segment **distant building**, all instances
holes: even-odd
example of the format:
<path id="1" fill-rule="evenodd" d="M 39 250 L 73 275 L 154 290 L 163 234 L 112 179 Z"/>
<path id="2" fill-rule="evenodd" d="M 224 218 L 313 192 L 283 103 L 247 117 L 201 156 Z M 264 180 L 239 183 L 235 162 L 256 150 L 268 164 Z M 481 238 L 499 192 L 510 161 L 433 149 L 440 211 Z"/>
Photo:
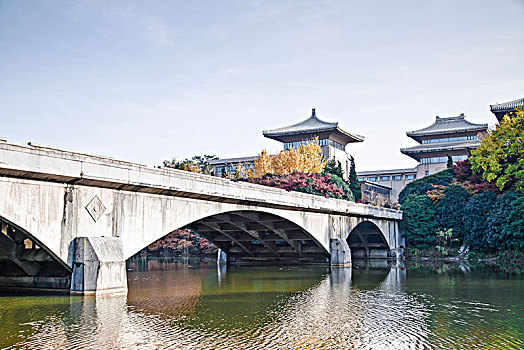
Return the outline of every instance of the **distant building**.
<path id="1" fill-rule="evenodd" d="M 397 200 L 399 194 L 408 183 L 416 179 L 417 169 L 415 168 L 409 168 L 407 169 L 377 170 L 375 171 L 361 171 L 357 172 L 358 179 L 361 186 L 362 191 L 372 197 L 372 192 L 390 197 L 392 199 Z M 385 194 L 384 188 L 389 188 L 389 193 Z M 376 188 L 371 185 L 376 184 Z"/>
<path id="2" fill-rule="evenodd" d="M 324 159 L 334 159 L 340 161 L 346 178 L 349 173 L 350 163 L 346 147 L 347 143 L 362 142 L 365 138 L 362 136 L 347 132 L 340 128 L 337 122 L 326 122 L 319 119 L 316 114 L 316 110 L 313 107 L 311 116 L 304 121 L 288 126 L 276 129 L 263 131 L 263 135 L 268 138 L 282 142 L 285 150 L 298 147 L 317 137 Z M 213 173 L 217 176 L 232 174 L 240 166 L 248 169 L 253 167 L 254 161 L 258 156 L 234 158 L 214 160 L 209 163 L 213 166 Z"/>
<path id="3" fill-rule="evenodd" d="M 423 129 L 407 132 L 406 135 L 419 143 L 419 145 L 401 149 L 400 152 L 418 161 L 419 165 L 415 168 L 358 172 L 359 182 L 368 181 L 391 187 L 391 198 L 398 201 L 398 195 L 407 184 L 415 179 L 436 173 L 446 168 L 449 154 L 454 162 L 467 159 L 471 150 L 476 148 L 480 145 L 480 141 L 487 135 L 488 124 L 476 124 L 466 121 L 463 113 L 456 117 L 442 118 L 438 116 L 433 124 Z"/>
<path id="4" fill-rule="evenodd" d="M 417 177 L 420 178 L 440 171 L 445 169 L 448 160 L 447 155 L 451 156 L 454 162 L 465 160 L 469 157 L 470 151 L 476 148 L 480 145 L 480 141 L 487 135 L 488 124 L 476 124 L 466 121 L 463 113 L 456 117 L 444 118 L 436 117 L 436 122 L 425 128 L 415 131 L 408 132 L 405 134 L 421 144 L 420 145 L 401 149 L 401 153 L 407 155 L 421 163 L 417 167 Z"/>
<path id="5" fill-rule="evenodd" d="M 516 108 L 519 108 L 524 107 L 524 98 L 504 103 L 490 105 L 490 108 L 491 112 L 495 115 L 498 121 L 501 122 L 504 116 L 509 113 L 513 112 Z"/>

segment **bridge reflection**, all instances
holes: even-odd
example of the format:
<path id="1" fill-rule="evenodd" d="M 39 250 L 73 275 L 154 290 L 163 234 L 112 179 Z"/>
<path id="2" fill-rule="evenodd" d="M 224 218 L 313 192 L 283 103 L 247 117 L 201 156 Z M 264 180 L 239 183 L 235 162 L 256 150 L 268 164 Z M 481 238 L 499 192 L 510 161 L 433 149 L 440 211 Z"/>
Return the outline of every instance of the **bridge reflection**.
<path id="1" fill-rule="evenodd" d="M 391 323 L 383 320 L 398 319 L 403 322 L 414 321 L 405 317 L 417 302 L 407 297 L 403 291 L 404 273 L 401 265 L 374 261 L 357 265 L 353 268 L 296 268 L 261 267 L 257 268 L 210 266 L 191 267 L 184 264 L 174 264 L 172 270 L 165 270 L 166 265 L 156 261 L 129 272 L 129 296 L 97 297 L 64 297 L 70 305 L 68 312 L 57 318 L 42 317 L 42 322 L 33 323 L 31 333 L 20 345 L 25 348 L 67 347 L 96 348 L 185 348 L 198 349 L 221 348 L 249 348 L 266 343 L 266 348 L 319 346 L 323 348 L 338 348 L 343 344 L 361 344 L 366 341 L 378 344 L 387 338 L 405 340 L 411 336 L 405 329 L 394 329 Z M 370 320 L 378 317 L 379 323 L 374 325 Z M 413 332 L 421 328 L 414 327 Z"/>

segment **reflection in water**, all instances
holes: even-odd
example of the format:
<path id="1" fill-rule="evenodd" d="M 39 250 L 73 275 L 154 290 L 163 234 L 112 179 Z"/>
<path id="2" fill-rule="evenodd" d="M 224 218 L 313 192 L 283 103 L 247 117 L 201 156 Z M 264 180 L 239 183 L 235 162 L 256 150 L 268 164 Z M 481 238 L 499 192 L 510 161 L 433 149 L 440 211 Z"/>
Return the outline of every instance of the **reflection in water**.
<path id="1" fill-rule="evenodd" d="M 399 262 L 355 262 L 353 269 L 343 268 L 301 267 L 225 268 L 225 266 L 170 263 L 142 261 L 129 266 L 129 296 L 102 297 L 0 297 L 0 324 L 7 338 L 0 340 L 0 346 L 29 349 L 84 348 L 95 349 L 322 349 L 408 349 L 416 348 L 441 349 L 517 349 L 523 346 L 523 302 L 520 296 L 523 284 L 522 277 L 507 278 L 498 274 L 490 274 L 486 284 L 486 273 L 462 272 L 460 266 L 445 273 L 406 268 Z M 502 284 L 506 293 L 496 293 L 495 285 L 499 291 Z"/>

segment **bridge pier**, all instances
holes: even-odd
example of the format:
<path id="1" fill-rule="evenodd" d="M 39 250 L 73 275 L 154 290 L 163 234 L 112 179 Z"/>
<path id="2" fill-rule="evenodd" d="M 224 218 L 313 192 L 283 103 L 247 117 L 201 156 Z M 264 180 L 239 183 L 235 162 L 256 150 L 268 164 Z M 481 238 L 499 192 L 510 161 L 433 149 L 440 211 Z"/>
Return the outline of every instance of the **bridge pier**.
<path id="1" fill-rule="evenodd" d="M 220 265 L 227 265 L 228 260 L 227 258 L 227 254 L 219 248 L 217 254 L 217 264 Z"/>
<path id="2" fill-rule="evenodd" d="M 348 244 L 346 240 L 341 239 L 337 238 L 332 238 L 330 241 L 330 253 L 331 257 L 330 262 L 331 266 L 335 266 L 350 267 L 351 265 L 351 252 Z"/>
<path id="3" fill-rule="evenodd" d="M 124 257 L 123 246 L 121 239 L 117 237 L 76 237 L 72 243 L 70 250 L 72 254 L 73 271 L 71 281 L 71 294 L 80 294 L 84 295 L 101 294 L 123 294 L 127 293 L 127 283 L 126 266 Z"/>

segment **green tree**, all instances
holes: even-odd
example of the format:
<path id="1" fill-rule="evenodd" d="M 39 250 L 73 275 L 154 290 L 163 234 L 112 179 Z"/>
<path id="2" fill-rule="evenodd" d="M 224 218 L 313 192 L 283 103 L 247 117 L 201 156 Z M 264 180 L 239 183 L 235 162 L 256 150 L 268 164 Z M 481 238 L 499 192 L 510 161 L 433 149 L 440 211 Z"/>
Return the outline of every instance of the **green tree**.
<path id="1" fill-rule="evenodd" d="M 508 216 L 506 225 L 503 227 L 502 234 L 505 238 L 505 246 L 507 249 L 514 250 L 524 251 L 524 195 L 523 195 L 513 200 L 510 211 Z"/>
<path id="2" fill-rule="evenodd" d="M 401 209 L 403 212 L 403 219 L 400 226 L 408 245 L 415 247 L 423 247 L 434 246 L 437 241 L 436 235 L 438 224 L 436 217 L 436 210 L 430 198 L 426 195 L 419 195 L 413 194 L 408 196 L 402 205 Z"/>
<path id="3" fill-rule="evenodd" d="M 503 191 L 514 188 L 520 190 L 524 190 L 524 108 L 519 108 L 511 117 L 505 116 L 501 123 L 497 126 L 495 130 L 491 131 L 489 137 L 483 140 L 478 148 L 472 152 L 472 156 L 470 160 L 473 170 L 482 174 L 483 178 L 490 182 L 494 181 L 499 189 Z"/>
<path id="4" fill-rule="evenodd" d="M 514 191 L 509 191 L 498 197 L 487 219 L 489 234 L 486 239 L 489 249 L 493 251 L 500 251 L 510 249 L 521 245 L 521 244 L 514 242 L 513 230 L 516 224 L 523 222 L 522 217 L 523 213 L 514 212 L 522 209 L 522 198 L 524 195 L 522 192 Z"/>
<path id="5" fill-rule="evenodd" d="M 490 234 L 487 219 L 490 215 L 491 210 L 494 206 L 497 199 L 496 195 L 492 192 L 484 192 L 470 198 L 464 208 L 463 215 L 463 223 L 465 231 L 464 241 L 472 250 L 479 251 L 486 251 L 490 250 L 490 246 L 488 242 L 488 238 Z"/>
<path id="6" fill-rule="evenodd" d="M 340 178 L 344 178 L 344 172 L 342 169 L 341 163 L 333 158 L 328 161 L 327 162 L 323 171 L 323 174 L 328 174 L 335 175 Z"/>
<path id="7" fill-rule="evenodd" d="M 358 181 L 355 165 L 354 159 L 353 156 L 350 156 L 350 167 L 349 182 L 351 191 L 353 195 L 355 201 L 359 201 L 362 197 L 362 193 L 360 185 Z"/>
<path id="8" fill-rule="evenodd" d="M 203 156 L 194 156 L 190 159 L 186 159 L 178 161 L 174 158 L 170 161 L 165 160 L 162 164 L 166 167 L 193 172 L 200 173 L 208 175 L 212 173 L 212 167 L 209 163 L 210 160 L 220 159 L 214 155 L 205 155 Z"/>
<path id="9" fill-rule="evenodd" d="M 435 206 L 439 227 L 445 230 L 452 229 L 453 231 L 454 238 L 461 240 L 463 239 L 465 232 L 463 221 L 463 214 L 464 204 L 468 202 L 469 194 L 465 188 L 457 185 L 450 185 L 444 189 L 443 193 L 444 195 Z"/>
<path id="10" fill-rule="evenodd" d="M 447 168 L 449 169 L 453 167 L 453 163 L 454 163 L 452 158 L 448 153 L 447 158 Z"/>

